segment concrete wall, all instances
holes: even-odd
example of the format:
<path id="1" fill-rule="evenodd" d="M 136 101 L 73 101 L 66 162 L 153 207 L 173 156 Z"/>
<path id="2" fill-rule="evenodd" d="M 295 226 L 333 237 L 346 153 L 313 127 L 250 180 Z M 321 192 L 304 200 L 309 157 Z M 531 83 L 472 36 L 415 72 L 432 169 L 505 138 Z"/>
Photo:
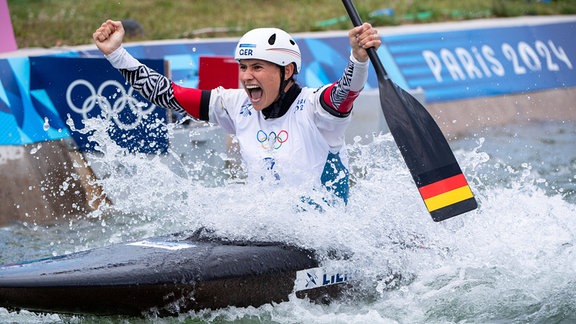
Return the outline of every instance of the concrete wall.
<path id="1" fill-rule="evenodd" d="M 90 170 L 86 165 L 81 154 L 72 149 L 63 141 L 52 141 L 19 146 L 0 146 L 0 227 L 15 222 L 40 223 L 51 223 L 84 214 L 97 207 L 106 200 L 99 186 L 93 182 L 94 178 Z"/>
<path id="2" fill-rule="evenodd" d="M 448 139 L 454 139 L 479 130 L 488 126 L 503 125 L 513 123 L 521 123 L 533 121 L 552 120 L 576 120 L 576 87 L 521 94 L 510 94 L 503 96 L 488 97 L 439 103 L 426 105 L 427 109 L 436 120 L 439 126 Z"/>
<path id="3" fill-rule="evenodd" d="M 417 92 L 412 92 L 413 96 L 420 101 L 434 118 L 448 140 L 454 140 L 481 131 L 486 127 L 518 123 L 548 120 L 576 120 L 576 88 L 563 88 L 559 89 L 521 94 L 513 94 L 437 103 L 425 103 L 425 93 Z M 375 90 L 362 91 L 355 103 L 352 122 L 346 135 L 346 143 L 352 143 L 358 135 L 369 142 L 371 133 L 387 132 L 388 130 L 380 105 L 379 93 Z"/>

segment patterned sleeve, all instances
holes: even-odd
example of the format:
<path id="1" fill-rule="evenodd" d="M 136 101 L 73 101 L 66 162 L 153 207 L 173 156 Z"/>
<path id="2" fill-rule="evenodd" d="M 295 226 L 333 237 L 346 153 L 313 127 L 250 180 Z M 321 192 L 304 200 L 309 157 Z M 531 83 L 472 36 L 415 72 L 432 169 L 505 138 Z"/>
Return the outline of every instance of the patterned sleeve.
<path id="1" fill-rule="evenodd" d="M 118 69 L 125 78 L 131 85 L 137 91 L 144 97 L 155 105 L 176 111 L 180 113 L 188 114 L 197 119 L 208 120 L 208 112 L 207 114 L 210 92 L 192 88 L 186 88 L 179 86 L 163 75 L 141 63 L 130 55 L 123 47 L 121 47 L 106 57 L 114 67 Z"/>
<path id="2" fill-rule="evenodd" d="M 137 69 L 133 70 L 123 69 L 119 70 L 121 73 L 132 86 L 136 90 L 142 94 L 147 99 L 154 104 L 166 108 L 174 110 L 181 113 L 186 113 L 185 109 L 176 101 L 171 81 L 166 77 L 144 65 L 140 65 Z"/>
<path id="3" fill-rule="evenodd" d="M 208 121 L 208 106 L 210 95 L 210 91 L 204 91 L 197 89 L 178 86 L 166 77 L 144 65 L 140 65 L 137 69 L 133 70 L 124 69 L 120 69 L 121 73 L 132 86 L 136 90 L 142 94 L 147 99 L 155 105 L 173 110 L 182 113 L 187 114 L 197 119 Z"/>
<path id="4" fill-rule="evenodd" d="M 321 103 L 325 110 L 335 116 L 341 117 L 345 117 L 349 115 L 352 109 L 354 100 L 358 97 L 366 82 L 368 77 L 368 61 L 364 62 L 359 62 L 351 55 L 347 66 L 341 78 L 336 82 L 327 87 L 324 91 L 321 98 Z"/>

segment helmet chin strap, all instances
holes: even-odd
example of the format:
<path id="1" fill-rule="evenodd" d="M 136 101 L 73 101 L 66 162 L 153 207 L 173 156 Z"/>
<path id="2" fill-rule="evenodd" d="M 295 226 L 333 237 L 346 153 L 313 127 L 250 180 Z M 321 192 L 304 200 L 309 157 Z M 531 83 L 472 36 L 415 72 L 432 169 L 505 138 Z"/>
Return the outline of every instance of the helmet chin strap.
<path id="1" fill-rule="evenodd" d="M 280 65 L 280 86 L 278 99 L 269 106 L 262 110 L 265 117 L 265 119 L 272 118 L 277 118 L 282 116 L 285 112 L 282 105 L 286 95 L 285 88 L 292 78 L 285 79 L 285 67 Z"/>

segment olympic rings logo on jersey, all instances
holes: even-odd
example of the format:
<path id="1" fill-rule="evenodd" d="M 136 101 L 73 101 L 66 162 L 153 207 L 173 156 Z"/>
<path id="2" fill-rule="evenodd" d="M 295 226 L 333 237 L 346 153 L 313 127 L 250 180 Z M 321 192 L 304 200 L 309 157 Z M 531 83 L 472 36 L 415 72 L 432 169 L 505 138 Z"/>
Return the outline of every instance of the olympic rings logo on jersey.
<path id="1" fill-rule="evenodd" d="M 134 90 L 131 86 L 127 92 L 122 84 L 114 80 L 109 80 L 102 83 L 96 92 L 95 87 L 88 81 L 83 79 L 79 79 L 72 82 L 68 87 L 66 93 L 66 101 L 71 110 L 81 115 L 84 119 L 88 119 L 88 113 L 94 109 L 98 104 L 107 120 L 113 119 L 115 123 L 120 129 L 127 130 L 135 129 L 142 121 L 144 117 L 152 112 L 157 107 L 152 104 L 141 102 L 132 95 Z M 87 89 L 89 94 L 80 107 L 75 104 L 76 99 L 72 96 L 74 91 L 83 88 Z M 120 115 L 127 106 L 134 117 L 130 118 L 131 122 L 127 123 L 120 119 Z M 111 88 L 105 93 L 112 93 L 109 97 L 104 96 L 106 88 Z M 149 105 L 148 109 L 143 109 L 148 106 Z"/>
<path id="2" fill-rule="evenodd" d="M 257 139 L 261 144 L 263 148 L 267 150 L 278 149 L 288 140 L 288 132 L 285 130 L 281 130 L 278 134 L 274 132 L 267 133 L 262 130 L 259 130 L 256 135 Z"/>

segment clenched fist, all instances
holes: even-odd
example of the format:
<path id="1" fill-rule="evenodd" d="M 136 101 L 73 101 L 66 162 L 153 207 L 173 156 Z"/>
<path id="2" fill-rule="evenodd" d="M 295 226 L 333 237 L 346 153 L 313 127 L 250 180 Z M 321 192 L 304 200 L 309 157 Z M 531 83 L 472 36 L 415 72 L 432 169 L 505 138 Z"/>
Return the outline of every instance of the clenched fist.
<path id="1" fill-rule="evenodd" d="M 107 20 L 93 33 L 93 39 L 96 45 L 100 51 L 106 55 L 108 55 L 121 46 L 125 32 L 121 21 L 117 21 Z"/>

